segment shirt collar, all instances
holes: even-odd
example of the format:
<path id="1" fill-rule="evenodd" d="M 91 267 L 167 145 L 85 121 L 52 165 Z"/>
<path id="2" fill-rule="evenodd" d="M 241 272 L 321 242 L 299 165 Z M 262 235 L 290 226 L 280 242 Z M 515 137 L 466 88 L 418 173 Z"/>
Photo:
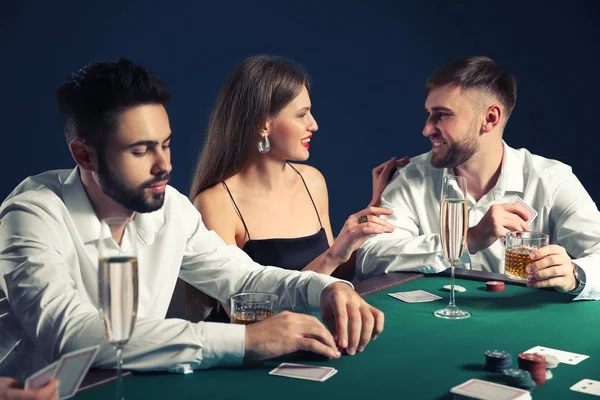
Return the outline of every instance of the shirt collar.
<path id="1" fill-rule="evenodd" d="M 494 199 L 497 200 L 509 192 L 523 193 L 523 164 L 517 155 L 515 150 L 510 147 L 503 140 L 503 156 L 500 175 L 495 186 L 490 191 Z M 441 176 L 454 175 L 454 171 L 453 168 L 444 168 Z M 473 202 L 474 201 L 469 195 L 469 200 Z M 441 185 L 440 187 L 440 194 L 441 192 Z"/>
<path id="2" fill-rule="evenodd" d="M 523 166 L 522 162 L 517 155 L 515 150 L 510 147 L 503 140 L 503 145 L 504 151 L 500 175 L 496 184 L 492 190 L 495 201 L 510 192 L 523 193 Z"/>
<path id="3" fill-rule="evenodd" d="M 63 200 L 78 233 L 81 239 L 84 244 L 99 239 L 100 223 L 84 189 L 79 174 L 79 168 L 75 167 L 64 183 L 62 189 L 62 194 Z"/>
<path id="4" fill-rule="evenodd" d="M 72 219 L 76 229 L 83 243 L 86 244 L 99 239 L 100 226 L 100 222 L 94 210 L 82 184 L 78 167 L 75 167 L 69 176 L 65 181 L 62 188 L 62 194 L 63 200 Z M 151 213 L 136 213 L 134 219 L 140 237 L 146 245 L 151 245 L 154 241 L 156 234 L 165 223 L 164 212 L 164 205 L 161 209 Z"/>

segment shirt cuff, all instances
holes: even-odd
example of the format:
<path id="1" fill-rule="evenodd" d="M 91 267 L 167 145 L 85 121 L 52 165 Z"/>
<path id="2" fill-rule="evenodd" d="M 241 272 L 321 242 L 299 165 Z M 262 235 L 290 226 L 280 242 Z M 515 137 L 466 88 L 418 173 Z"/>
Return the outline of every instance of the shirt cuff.
<path id="1" fill-rule="evenodd" d="M 198 337 L 202 338 L 203 357 L 202 364 L 202 368 L 218 366 L 238 366 L 242 364 L 244 356 L 245 344 L 245 332 L 246 326 L 239 324 L 227 324 L 207 322 L 200 322 L 195 325 Z"/>
<path id="2" fill-rule="evenodd" d="M 355 288 L 350 282 L 325 275 L 316 273 L 310 280 L 308 284 L 307 292 L 309 307 L 314 308 L 318 308 L 320 305 L 320 300 L 322 291 L 329 285 L 336 282 L 342 282 L 347 284 L 353 289 Z"/>
<path id="3" fill-rule="evenodd" d="M 573 300 L 600 300 L 600 269 L 594 264 L 594 260 L 582 258 L 582 259 L 571 260 L 579 269 L 578 273 L 580 273 L 582 279 L 585 283 L 583 290 L 574 297 Z"/>

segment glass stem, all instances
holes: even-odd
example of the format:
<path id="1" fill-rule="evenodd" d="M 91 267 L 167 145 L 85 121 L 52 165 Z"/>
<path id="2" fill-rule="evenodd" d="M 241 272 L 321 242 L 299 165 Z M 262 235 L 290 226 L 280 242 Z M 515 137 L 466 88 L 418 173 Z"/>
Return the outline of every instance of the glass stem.
<path id="1" fill-rule="evenodd" d="M 117 362 L 117 400 L 124 400 L 123 386 L 122 381 L 122 348 L 123 347 L 119 346 L 116 348 Z"/>
<path id="2" fill-rule="evenodd" d="M 450 294 L 449 307 L 455 307 L 455 301 L 454 282 L 454 278 L 455 280 L 454 273 L 455 267 L 454 263 L 451 263 L 451 289 Z"/>

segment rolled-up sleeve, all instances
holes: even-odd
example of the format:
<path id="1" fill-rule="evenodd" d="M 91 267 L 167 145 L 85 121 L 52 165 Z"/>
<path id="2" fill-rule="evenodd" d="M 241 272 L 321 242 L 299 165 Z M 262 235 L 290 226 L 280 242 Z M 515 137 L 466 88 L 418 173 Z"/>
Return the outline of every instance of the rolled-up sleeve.
<path id="1" fill-rule="evenodd" d="M 576 296 L 573 300 L 600 300 L 600 213 L 597 207 L 583 186 L 574 174 L 570 173 L 565 176 L 553 177 L 563 181 L 556 185 L 550 217 L 553 225 L 553 236 L 556 243 L 564 247 L 568 253 L 572 257 L 572 261 L 584 271 L 586 279 L 584 290 Z"/>
<path id="2" fill-rule="evenodd" d="M 72 238 L 53 217 L 37 206 L 16 204 L 2 209 L 0 232 L 0 282 L 13 312 L 26 334 L 48 362 L 58 359 L 64 353 L 85 347 L 99 344 L 101 348 L 94 363 L 95 367 L 114 368 L 116 364 L 115 351 L 106 338 L 98 309 L 89 301 L 83 300 L 88 292 L 94 292 L 93 288 L 77 287 L 71 273 L 79 266 L 68 264 L 64 254 L 69 252 L 69 246 L 64 243 Z M 179 319 L 163 319 L 137 318 L 131 338 L 123 350 L 124 368 L 143 371 L 166 370 L 177 364 L 189 364 L 193 369 L 213 367 L 219 365 L 238 365 L 242 362 L 245 331 L 243 326 L 200 322 L 195 324 Z"/>
<path id="3" fill-rule="evenodd" d="M 357 279 L 362 279 L 394 271 L 416 271 L 424 273 L 434 273 L 439 272 L 447 268 L 442 253 L 441 239 L 439 234 L 423 234 L 420 226 L 421 222 L 409 195 L 408 190 L 426 193 L 422 188 L 407 181 L 405 174 L 402 170 L 383 192 L 381 199 L 381 207 L 390 209 L 394 212 L 388 216 L 380 216 L 395 226 L 394 232 L 372 235 L 368 238 L 358 251 L 356 270 Z"/>
<path id="4" fill-rule="evenodd" d="M 241 292 L 268 292 L 277 294 L 279 298 L 279 303 L 282 308 L 294 310 L 303 310 L 319 307 L 321 293 L 326 286 L 334 282 L 340 282 L 339 279 L 309 271 L 302 272 L 286 270 L 272 266 L 263 266 L 254 262 L 248 255 L 236 246 L 228 245 L 213 231 L 207 230 L 198 213 L 193 232 L 188 241 L 183 259 L 180 277 L 203 292 L 227 305 L 230 295 Z"/>

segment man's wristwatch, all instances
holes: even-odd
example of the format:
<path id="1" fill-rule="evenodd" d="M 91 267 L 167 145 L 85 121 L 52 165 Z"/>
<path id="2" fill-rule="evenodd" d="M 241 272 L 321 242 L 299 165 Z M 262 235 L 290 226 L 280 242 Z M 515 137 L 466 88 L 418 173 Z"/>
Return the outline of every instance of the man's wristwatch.
<path id="1" fill-rule="evenodd" d="M 578 294 L 583 290 L 585 285 L 585 281 L 584 278 L 585 274 L 581 270 L 582 274 L 579 273 L 580 269 L 577 265 L 573 264 L 573 272 L 576 284 L 576 288 L 571 291 L 568 293 L 574 294 Z"/>

